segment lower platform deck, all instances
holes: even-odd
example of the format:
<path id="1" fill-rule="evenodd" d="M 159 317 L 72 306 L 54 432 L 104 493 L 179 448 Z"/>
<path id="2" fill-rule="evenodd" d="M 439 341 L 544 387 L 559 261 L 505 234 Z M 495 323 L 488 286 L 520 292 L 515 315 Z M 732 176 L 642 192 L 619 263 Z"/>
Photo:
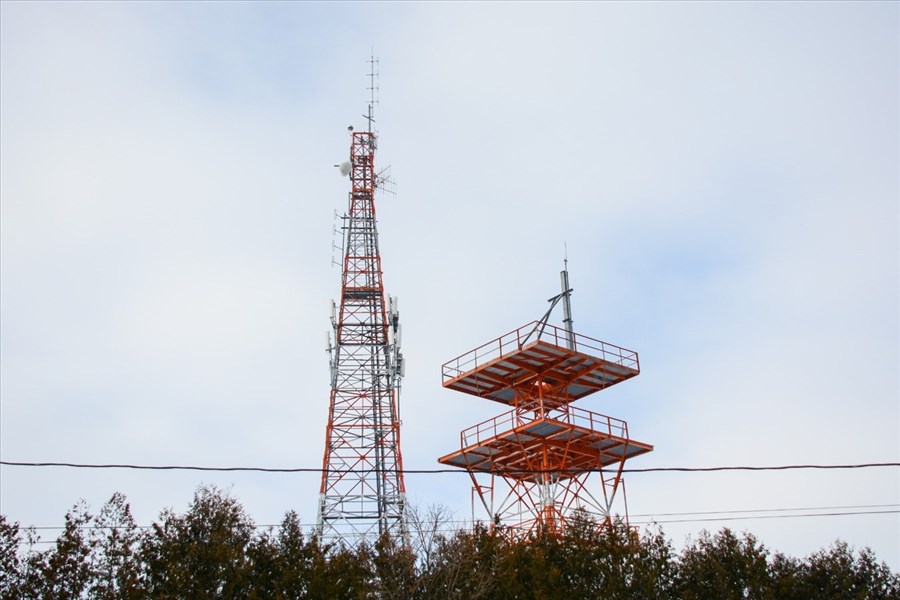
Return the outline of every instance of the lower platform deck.
<path id="1" fill-rule="evenodd" d="M 489 473 L 520 480 L 539 482 L 547 472 L 553 473 L 557 479 L 572 477 L 613 465 L 653 450 L 653 446 L 630 439 L 625 421 L 570 406 L 551 417 L 544 417 L 525 421 L 517 411 L 512 411 L 463 431 L 461 435 L 461 449 L 440 458 L 439 462 L 477 472 Z"/>

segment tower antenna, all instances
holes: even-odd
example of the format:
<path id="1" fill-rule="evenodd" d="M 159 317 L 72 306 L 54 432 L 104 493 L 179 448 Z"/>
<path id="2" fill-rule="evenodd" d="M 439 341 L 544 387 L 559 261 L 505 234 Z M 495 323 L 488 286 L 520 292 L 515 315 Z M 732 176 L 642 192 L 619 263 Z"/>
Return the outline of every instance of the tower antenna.
<path id="1" fill-rule="evenodd" d="M 575 350 L 575 343 L 571 302 L 572 289 L 569 284 L 569 277 L 567 265 L 567 249 L 566 249 L 564 261 L 564 269 L 560 272 L 561 284 L 561 294 L 563 302 L 563 321 L 566 345 L 569 350 Z"/>
<path id="2" fill-rule="evenodd" d="M 379 89 L 378 84 L 378 71 L 379 59 L 375 57 L 373 51 L 368 62 L 370 66 L 368 77 L 369 79 L 369 87 L 367 88 L 370 93 L 370 97 L 367 114 L 363 116 L 367 119 L 369 133 L 373 132 L 374 114 L 374 107 L 378 102 L 378 93 Z"/>
<path id="3" fill-rule="evenodd" d="M 342 280 L 340 302 L 332 304 L 331 325 L 328 340 L 331 388 L 316 531 L 325 540 L 339 540 L 353 547 L 361 543 L 373 543 L 384 534 L 407 542 L 406 497 L 400 446 L 399 396 L 404 369 L 403 355 L 400 351 L 401 333 L 397 298 L 385 295 L 376 223 L 375 196 L 379 178 L 374 162 L 376 145 L 373 131 L 377 59 L 372 56 L 369 76 L 371 95 L 367 113 L 368 131 L 351 131 L 350 161 L 346 163 L 351 182 L 348 209 L 342 219 Z"/>

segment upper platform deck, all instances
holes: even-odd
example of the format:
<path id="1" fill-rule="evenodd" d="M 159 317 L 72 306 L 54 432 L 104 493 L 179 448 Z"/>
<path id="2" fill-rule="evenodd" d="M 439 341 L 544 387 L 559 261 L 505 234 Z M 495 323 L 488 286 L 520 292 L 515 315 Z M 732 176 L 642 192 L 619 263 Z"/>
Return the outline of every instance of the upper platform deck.
<path id="1" fill-rule="evenodd" d="M 517 390 L 527 389 L 527 385 L 540 381 L 546 390 L 551 390 L 558 402 L 568 403 L 637 375 L 640 371 L 638 353 L 554 326 L 534 321 L 443 364 L 443 387 L 512 405 L 516 402 Z M 567 336 L 572 336 L 573 350 L 567 347 Z"/>

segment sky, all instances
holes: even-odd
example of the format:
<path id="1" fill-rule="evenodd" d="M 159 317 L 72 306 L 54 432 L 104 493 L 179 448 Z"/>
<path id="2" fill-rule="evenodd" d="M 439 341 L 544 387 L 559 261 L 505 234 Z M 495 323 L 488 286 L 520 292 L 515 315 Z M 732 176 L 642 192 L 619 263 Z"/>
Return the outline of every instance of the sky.
<path id="1" fill-rule="evenodd" d="M 900 8 L 896 3 L 172 3 L 4 2 L 0 4 L 0 457 L 5 461 L 295 467 L 321 466 L 329 390 L 326 342 L 330 300 L 339 296 L 340 270 L 332 266 L 335 214 L 345 211 L 349 183 L 333 166 L 349 157 L 348 126 L 364 126 L 370 54 L 379 57 L 377 168 L 389 165 L 399 193 L 377 198 L 385 288 L 399 299 L 407 371 L 401 399 L 403 461 L 407 469 L 437 469 L 437 458 L 458 448 L 460 430 L 501 413 L 505 407 L 441 388 L 441 364 L 543 315 L 568 257 L 576 332 L 640 352 L 642 375 L 579 402 L 577 406 L 627 420 L 632 437 L 656 447 L 629 467 L 871 463 L 900 461 L 900 297 L 898 293 Z M 802 557 L 842 538 L 857 549 L 866 546 L 900 572 L 899 514 L 700 521 L 667 513 L 881 505 L 900 505 L 900 469 L 888 468 L 830 471 L 633 474 L 626 479 L 632 520 L 657 519 L 677 548 L 703 529 L 749 531 L 770 549 Z M 319 475 L 79 470 L 0 466 L 0 512 L 23 525 L 54 527 L 80 498 L 97 511 L 116 491 L 126 494 L 138 524 L 151 524 L 167 506 L 182 512 L 200 483 L 228 489 L 258 524 L 277 523 L 288 509 L 314 523 Z M 463 520 L 471 514 L 467 476 L 409 474 L 406 481 L 410 501 L 419 508 L 442 504 Z"/>

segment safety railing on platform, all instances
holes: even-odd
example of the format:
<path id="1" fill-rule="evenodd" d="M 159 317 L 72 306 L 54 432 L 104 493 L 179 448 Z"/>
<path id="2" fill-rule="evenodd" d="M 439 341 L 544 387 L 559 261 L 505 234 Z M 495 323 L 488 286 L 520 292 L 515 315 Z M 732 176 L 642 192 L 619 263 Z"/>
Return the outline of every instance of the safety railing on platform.
<path id="1" fill-rule="evenodd" d="M 568 406 L 563 409 L 549 411 L 545 417 L 564 424 L 581 428 L 612 437 L 628 439 L 628 429 L 625 421 L 573 406 Z M 517 427 L 530 424 L 541 417 L 525 415 L 518 411 L 512 410 L 482 422 L 461 432 L 461 448 L 471 447 L 511 431 Z"/>
<path id="2" fill-rule="evenodd" d="M 567 341 L 571 335 L 575 351 L 594 356 L 607 362 L 639 371 L 639 360 L 636 352 L 583 335 L 571 332 L 556 326 L 534 321 L 476 348 L 445 363 L 442 368 L 444 382 L 453 379 L 474 370 L 488 362 L 518 351 L 531 342 L 540 340 L 561 348 L 567 348 Z"/>

